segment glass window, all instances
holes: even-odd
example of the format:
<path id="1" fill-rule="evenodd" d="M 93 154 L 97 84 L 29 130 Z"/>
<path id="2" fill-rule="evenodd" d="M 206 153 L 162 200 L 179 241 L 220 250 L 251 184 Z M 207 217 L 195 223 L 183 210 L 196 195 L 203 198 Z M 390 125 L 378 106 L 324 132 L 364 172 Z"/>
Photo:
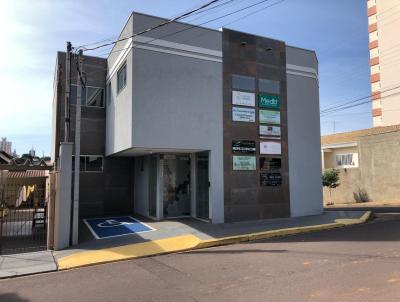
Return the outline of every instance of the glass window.
<path id="1" fill-rule="evenodd" d="M 338 154 L 334 157 L 336 157 L 336 162 L 337 166 L 354 166 L 355 164 L 353 160 L 353 154 L 349 153 L 351 154 Z"/>
<path id="2" fill-rule="evenodd" d="M 80 170 L 81 172 L 85 171 L 85 158 L 86 157 L 82 156 L 80 158 Z M 75 157 L 73 154 L 72 159 L 72 170 L 75 171 Z"/>
<path id="3" fill-rule="evenodd" d="M 102 88 L 87 87 L 87 101 L 86 105 L 89 106 L 104 107 L 104 89 Z"/>
<path id="4" fill-rule="evenodd" d="M 232 77 L 232 88 L 235 89 L 251 91 L 254 91 L 255 89 L 255 78 L 253 77 L 246 76 L 233 74 Z"/>
<path id="5" fill-rule="evenodd" d="M 101 156 L 86 156 L 86 171 L 102 171 L 103 169 L 103 157 Z"/>
<path id="6" fill-rule="evenodd" d="M 126 85 L 127 79 L 127 71 L 126 62 L 120 69 L 117 74 L 117 90 L 118 94 Z"/>
<path id="7" fill-rule="evenodd" d="M 110 106 L 111 104 L 111 83 L 110 81 L 107 85 L 107 106 Z"/>
<path id="8" fill-rule="evenodd" d="M 269 80 L 265 79 L 259 79 L 258 83 L 259 85 L 259 92 L 264 92 L 276 94 L 280 94 L 280 82 L 278 81 Z"/>

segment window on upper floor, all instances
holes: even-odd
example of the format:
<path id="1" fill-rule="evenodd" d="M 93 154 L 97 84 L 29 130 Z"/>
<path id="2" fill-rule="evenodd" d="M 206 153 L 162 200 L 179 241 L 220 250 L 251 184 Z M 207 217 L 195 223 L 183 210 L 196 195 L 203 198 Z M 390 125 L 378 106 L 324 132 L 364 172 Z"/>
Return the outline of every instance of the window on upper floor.
<path id="1" fill-rule="evenodd" d="M 86 104 L 87 106 L 104 107 L 104 90 L 103 88 L 91 87 L 87 87 L 87 100 Z"/>
<path id="2" fill-rule="evenodd" d="M 335 158 L 336 160 L 336 165 L 339 167 L 351 167 L 355 166 L 355 163 L 352 152 L 347 154 L 336 154 Z"/>
<path id="3" fill-rule="evenodd" d="M 110 81 L 107 85 L 106 92 L 107 106 L 110 106 L 111 104 L 111 83 Z"/>
<path id="4" fill-rule="evenodd" d="M 271 93 L 276 94 L 280 94 L 280 82 L 278 81 L 263 79 L 259 79 L 258 82 L 258 86 L 259 92 Z"/>
<path id="5" fill-rule="evenodd" d="M 80 171 L 83 172 L 102 172 L 103 170 L 103 161 L 104 157 L 100 155 L 81 155 L 80 158 Z M 75 168 L 75 160 L 73 155 L 72 157 L 72 169 L 74 172 Z"/>
<path id="6" fill-rule="evenodd" d="M 255 78 L 253 77 L 240 75 L 234 74 L 232 76 L 232 89 L 243 90 L 251 91 L 255 91 Z"/>
<path id="7" fill-rule="evenodd" d="M 126 85 L 127 81 L 127 67 L 125 62 L 122 67 L 118 70 L 117 75 L 117 93 L 120 93 Z"/>

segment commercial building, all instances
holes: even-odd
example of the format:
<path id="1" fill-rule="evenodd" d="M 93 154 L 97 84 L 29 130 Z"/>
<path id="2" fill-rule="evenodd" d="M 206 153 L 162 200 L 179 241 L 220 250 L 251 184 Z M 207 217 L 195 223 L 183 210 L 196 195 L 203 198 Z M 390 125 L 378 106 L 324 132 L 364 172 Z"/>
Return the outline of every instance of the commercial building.
<path id="1" fill-rule="evenodd" d="M 0 151 L 3 151 L 11 155 L 12 153 L 12 142 L 9 141 L 8 142 L 6 137 L 2 137 L 0 143 Z"/>
<path id="2" fill-rule="evenodd" d="M 368 12 L 368 20 L 369 42 L 370 56 L 372 103 L 373 126 L 376 127 L 400 124 L 400 83 L 398 75 L 400 72 L 400 46 L 399 42 L 400 14 L 400 3 L 396 0 L 367 0 Z"/>
<path id="3" fill-rule="evenodd" d="M 180 217 L 195 217 L 215 223 L 317 214 L 322 212 L 318 64 L 315 52 L 286 45 L 284 42 L 227 29 L 213 30 L 178 22 L 171 23 L 132 38 L 135 33 L 162 23 L 165 19 L 141 14 L 132 13 L 107 59 L 85 56 L 83 66 L 86 77 L 86 87 L 82 90 L 83 96 L 81 127 L 81 162 L 79 212 L 81 217 L 133 213 L 156 220 Z M 59 156 L 59 144 L 64 138 L 65 52 L 57 54 L 53 109 L 53 144 L 52 157 L 57 163 Z M 71 85 L 71 138 L 74 137 L 77 86 Z M 73 62 L 71 82 L 76 84 L 77 78 L 76 66 Z"/>

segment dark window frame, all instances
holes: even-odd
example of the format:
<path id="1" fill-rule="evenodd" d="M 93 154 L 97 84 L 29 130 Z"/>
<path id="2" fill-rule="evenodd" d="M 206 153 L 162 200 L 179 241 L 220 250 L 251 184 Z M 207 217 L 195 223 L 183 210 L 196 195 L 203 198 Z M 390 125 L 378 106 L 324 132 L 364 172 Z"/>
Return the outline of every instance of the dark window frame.
<path id="1" fill-rule="evenodd" d="M 127 67 L 126 60 L 118 70 L 117 73 L 117 94 L 118 94 L 122 91 L 123 91 L 127 84 Z M 125 75 L 123 79 L 124 81 L 124 82 L 122 86 L 120 84 L 120 76 L 122 73 L 122 71 Z"/>

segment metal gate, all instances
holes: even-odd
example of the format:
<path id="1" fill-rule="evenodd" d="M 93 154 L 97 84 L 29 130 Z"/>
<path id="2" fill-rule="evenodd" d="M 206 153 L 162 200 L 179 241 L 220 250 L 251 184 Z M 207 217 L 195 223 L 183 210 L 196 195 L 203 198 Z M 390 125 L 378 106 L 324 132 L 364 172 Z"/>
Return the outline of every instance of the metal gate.
<path id="1" fill-rule="evenodd" d="M 46 177 L 19 177 L 10 177 L 10 172 L 4 171 L 0 171 L 0 254 L 11 254 L 38 251 L 47 249 L 47 201 L 48 195 L 47 190 L 48 182 Z"/>

